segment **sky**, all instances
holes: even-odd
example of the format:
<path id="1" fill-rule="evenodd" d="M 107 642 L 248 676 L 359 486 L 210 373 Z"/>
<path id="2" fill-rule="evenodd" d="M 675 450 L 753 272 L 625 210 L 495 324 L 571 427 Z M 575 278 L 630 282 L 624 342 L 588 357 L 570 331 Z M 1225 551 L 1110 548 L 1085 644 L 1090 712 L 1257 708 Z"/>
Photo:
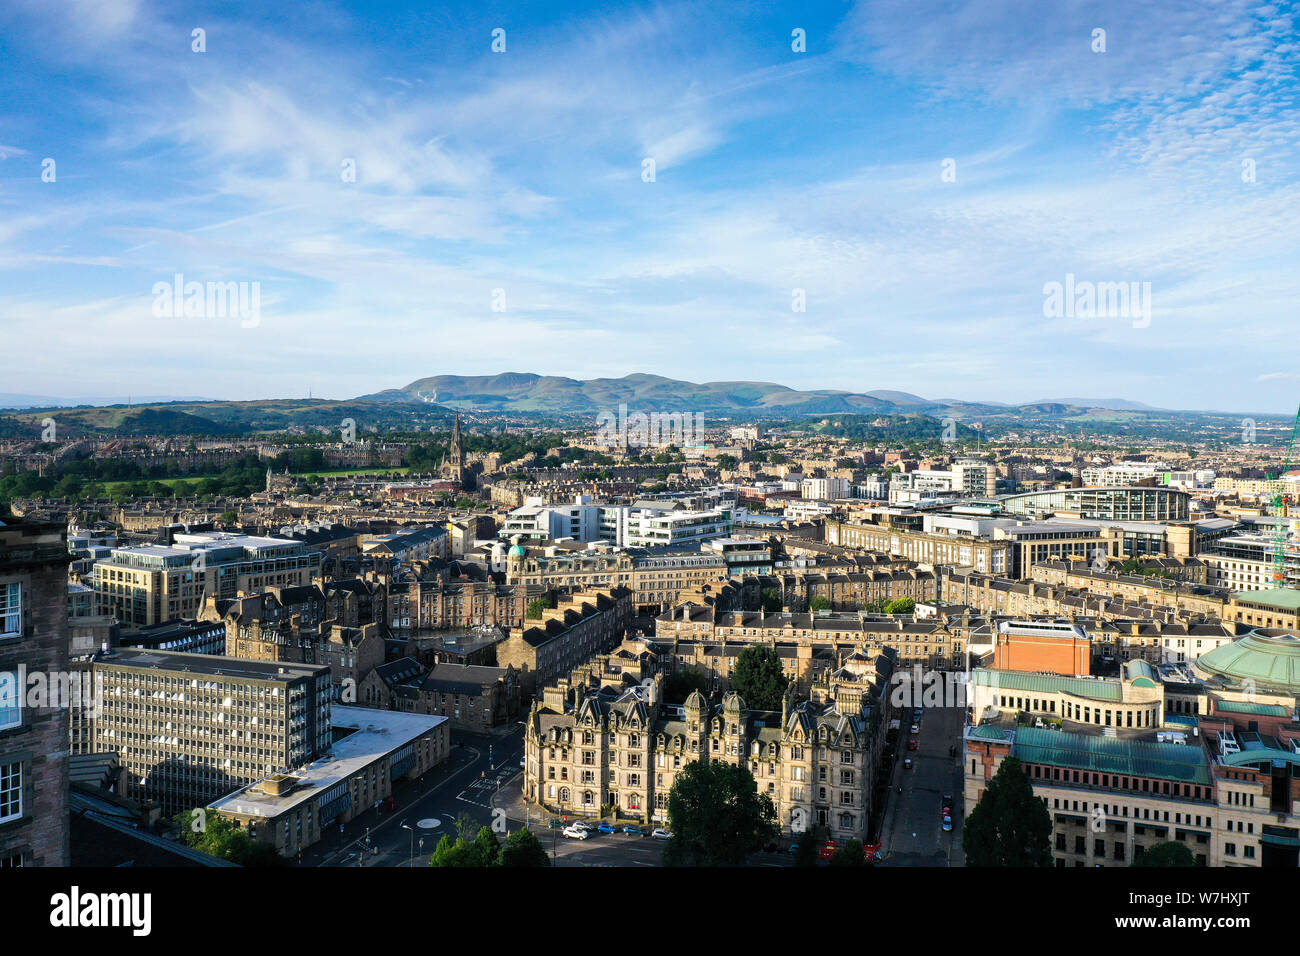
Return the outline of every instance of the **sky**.
<path id="1" fill-rule="evenodd" d="M 588 378 L 647 372 L 694 381 L 766 380 L 797 388 L 898 389 L 933 398 L 1022 402 L 1061 397 L 1125 398 L 1171 408 L 1289 413 L 1300 403 L 1300 115 L 1296 5 L 1220 0 L 1152 3 L 1005 0 L 791 3 L 220 2 L 125 0 L 4 0 L 0 15 L 0 392 L 63 396 L 147 394 L 222 398 L 353 397 L 433 375 L 523 371 Z M 246 283 L 257 312 L 166 314 L 175 275 L 187 283 Z M 1130 315 L 1050 309 L 1050 287 L 1123 282 L 1150 311 Z"/>

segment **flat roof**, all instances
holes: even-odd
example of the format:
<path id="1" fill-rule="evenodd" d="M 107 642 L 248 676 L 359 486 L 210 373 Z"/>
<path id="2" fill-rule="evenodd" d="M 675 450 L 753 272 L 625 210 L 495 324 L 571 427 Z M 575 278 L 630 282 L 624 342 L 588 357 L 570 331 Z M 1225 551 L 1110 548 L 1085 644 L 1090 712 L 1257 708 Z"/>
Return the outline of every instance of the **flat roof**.
<path id="1" fill-rule="evenodd" d="M 282 774 L 296 779 L 299 783 L 287 794 L 275 795 L 257 790 L 268 777 L 209 804 L 210 809 L 249 816 L 273 818 L 347 780 L 386 755 L 408 744 L 445 722 L 449 718 L 350 706 L 334 706 L 330 722 L 332 728 L 350 729 L 354 732 L 335 742 L 328 753 L 302 769 Z"/>
<path id="2" fill-rule="evenodd" d="M 1016 730 L 1011 753 L 1023 761 L 1082 770 L 1168 780 L 1210 786 L 1211 776 L 1208 757 L 1201 746 L 1170 743 L 1022 726 Z"/>
<path id="3" fill-rule="evenodd" d="M 145 649 L 120 648 L 107 655 L 97 654 L 94 662 L 96 666 L 128 667 L 252 680 L 288 682 L 302 677 L 330 671 L 329 665 L 314 665 L 286 662 L 258 661 L 225 656 Z"/>

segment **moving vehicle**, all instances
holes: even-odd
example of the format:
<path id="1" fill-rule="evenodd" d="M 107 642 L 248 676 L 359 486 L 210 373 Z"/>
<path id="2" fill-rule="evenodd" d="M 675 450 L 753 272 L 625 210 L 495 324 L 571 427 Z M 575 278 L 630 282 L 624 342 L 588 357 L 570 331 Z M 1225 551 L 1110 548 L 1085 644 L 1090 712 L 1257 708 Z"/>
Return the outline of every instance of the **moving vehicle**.
<path id="1" fill-rule="evenodd" d="M 838 845 L 836 841 L 832 840 L 827 840 L 825 844 L 819 848 L 818 853 L 819 858 L 823 860 L 830 860 L 834 854 Z"/>
<path id="2" fill-rule="evenodd" d="M 951 831 L 953 827 L 951 816 L 947 813 L 945 813 L 942 818 L 942 829 L 945 831 Z"/>
<path id="3" fill-rule="evenodd" d="M 919 724 L 913 723 L 910 728 L 910 732 L 914 734 L 919 733 Z"/>
<path id="4" fill-rule="evenodd" d="M 672 833 L 666 829 L 660 828 L 655 828 L 651 834 L 652 837 L 658 839 L 672 839 Z"/>
<path id="5" fill-rule="evenodd" d="M 912 770 L 912 759 L 909 757 L 904 759 L 904 770 Z"/>
<path id="6" fill-rule="evenodd" d="M 864 845 L 864 855 L 867 861 L 873 861 L 882 857 L 882 845 L 879 841 L 874 843 L 869 843 Z"/>
<path id="7" fill-rule="evenodd" d="M 943 794 L 941 805 L 942 813 L 950 815 L 953 802 L 952 796 L 949 794 Z"/>
<path id="8" fill-rule="evenodd" d="M 588 832 L 585 828 L 575 824 L 564 828 L 562 832 L 565 837 L 571 839 L 584 840 L 588 839 Z"/>
<path id="9" fill-rule="evenodd" d="M 908 751 L 916 751 L 918 748 L 918 744 L 915 738 L 909 739 L 908 746 Z"/>

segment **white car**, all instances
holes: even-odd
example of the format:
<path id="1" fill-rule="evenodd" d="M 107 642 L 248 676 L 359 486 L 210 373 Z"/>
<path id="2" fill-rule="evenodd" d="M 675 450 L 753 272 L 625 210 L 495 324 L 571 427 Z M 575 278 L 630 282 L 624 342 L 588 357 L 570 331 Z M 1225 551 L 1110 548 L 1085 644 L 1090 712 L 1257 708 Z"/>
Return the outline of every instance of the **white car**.
<path id="1" fill-rule="evenodd" d="M 662 828 L 655 828 L 651 834 L 652 837 L 658 839 L 671 839 L 673 835 L 670 831 Z"/>
<path id="2" fill-rule="evenodd" d="M 575 824 L 565 828 L 562 831 L 563 835 L 568 838 L 580 840 L 584 840 L 588 839 L 588 832 L 586 828 Z"/>
<path id="3" fill-rule="evenodd" d="M 913 723 L 910 730 L 914 734 L 919 733 L 919 724 Z"/>

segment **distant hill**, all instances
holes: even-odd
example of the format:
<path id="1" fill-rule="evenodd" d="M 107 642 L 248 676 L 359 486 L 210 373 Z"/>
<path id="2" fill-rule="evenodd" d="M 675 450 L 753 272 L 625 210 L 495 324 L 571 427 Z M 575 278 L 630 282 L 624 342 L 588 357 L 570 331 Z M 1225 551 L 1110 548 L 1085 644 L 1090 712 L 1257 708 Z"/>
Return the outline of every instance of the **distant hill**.
<path id="1" fill-rule="evenodd" d="M 629 412 L 698 412 L 708 414 L 738 413 L 785 418 L 814 414 L 863 413 L 931 405 L 925 399 L 902 392 L 857 393 L 838 390 L 798 390 L 770 382 L 727 381 L 695 383 L 642 373 L 622 377 L 584 380 L 524 373 L 505 373 L 493 376 L 440 375 L 420 379 L 403 387 L 360 397 L 368 401 L 436 401 L 441 404 L 467 409 L 567 413 L 594 413 L 627 404 Z"/>
<path id="2" fill-rule="evenodd" d="M 1035 404 L 1055 404 L 1070 405 L 1089 408 L 1098 408 L 1121 411 L 1165 411 L 1167 410 L 1139 402 L 1122 399 L 1114 399 L 1056 398 L 1043 400 Z"/>

